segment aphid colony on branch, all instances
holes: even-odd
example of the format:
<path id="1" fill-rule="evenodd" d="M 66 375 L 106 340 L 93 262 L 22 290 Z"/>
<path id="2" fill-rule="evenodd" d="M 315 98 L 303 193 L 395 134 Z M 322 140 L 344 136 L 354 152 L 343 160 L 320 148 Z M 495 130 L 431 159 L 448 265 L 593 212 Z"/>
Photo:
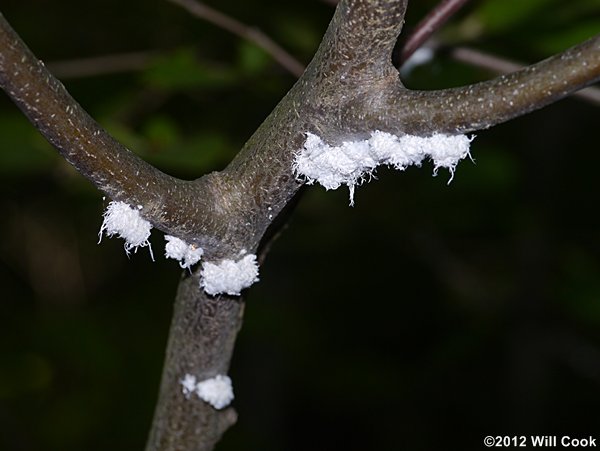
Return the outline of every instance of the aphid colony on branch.
<path id="1" fill-rule="evenodd" d="M 210 295 L 224 294 L 233 295 L 239 295 L 243 289 L 258 281 L 258 267 L 255 255 L 242 251 L 238 261 L 226 259 L 214 263 L 210 262 L 204 262 L 200 275 L 200 287 Z M 130 251 L 137 251 L 138 247 L 148 247 L 153 258 L 153 254 L 149 241 L 152 225 L 140 215 L 141 206 L 134 208 L 123 202 L 111 201 L 104 214 L 104 220 L 100 230 L 100 239 L 104 233 L 109 237 L 115 235 L 125 240 L 125 250 L 128 255 Z M 165 256 L 179 261 L 181 267 L 189 269 L 194 265 L 199 262 L 203 254 L 203 249 L 174 236 L 166 235 Z"/>
<path id="2" fill-rule="evenodd" d="M 420 166 L 427 157 L 434 161 L 434 174 L 441 167 L 448 168 L 452 179 L 456 165 L 462 159 L 469 155 L 469 146 L 471 139 L 463 135 L 450 136 L 437 134 L 430 137 L 419 137 L 407 135 L 399 137 L 375 130 L 367 140 L 343 142 L 340 146 L 330 146 L 314 134 L 308 133 L 303 149 L 297 152 L 291 171 L 302 181 L 308 184 L 317 182 L 327 189 L 336 189 L 342 185 L 348 185 L 350 192 L 350 205 L 354 204 L 354 188 L 370 178 L 378 165 L 386 165 L 402 171 L 411 165 Z M 225 259 L 218 262 L 203 262 L 200 274 L 200 287 L 209 295 L 227 294 L 237 296 L 244 289 L 258 281 L 258 265 L 255 255 L 242 250 L 237 260 Z M 116 235 L 125 240 L 125 251 L 128 255 L 139 247 L 148 247 L 152 258 L 154 259 L 149 239 L 152 225 L 140 215 L 143 206 L 133 207 L 123 202 L 111 201 L 107 207 L 99 234 L 100 239 L 104 233 L 109 237 Z M 200 381 L 194 375 L 187 373 L 180 381 L 183 395 L 189 400 L 194 395 L 218 409 L 226 407 L 234 398 L 231 380 L 227 375 L 219 375 Z M 165 257 L 178 260 L 181 268 L 188 269 L 200 262 L 204 252 L 202 248 L 171 235 L 165 235 Z"/>
<path id="3" fill-rule="evenodd" d="M 386 165 L 402 171 L 412 165 L 420 166 L 425 159 L 430 158 L 434 164 L 434 176 L 441 167 L 449 169 L 452 180 L 457 162 L 469 155 L 471 138 L 464 135 L 447 135 L 437 134 L 427 137 L 404 135 L 399 137 L 385 132 L 375 131 L 366 140 L 342 142 L 339 146 L 331 146 L 312 133 L 306 133 L 306 140 L 302 149 L 297 152 L 291 170 L 298 179 L 308 184 L 319 183 L 327 189 L 336 189 L 342 185 L 348 186 L 350 191 L 350 204 L 353 205 L 355 186 L 369 180 L 378 166 Z M 258 281 L 258 265 L 255 255 L 241 250 L 237 260 L 225 259 L 218 262 L 203 262 L 200 274 L 200 287 L 209 295 L 227 294 L 240 295 L 241 291 Z M 152 248 L 149 241 L 152 225 L 140 215 L 141 205 L 134 207 L 122 202 L 113 201 L 108 204 L 100 231 L 100 239 L 103 233 L 110 237 L 114 235 L 124 239 L 126 253 L 141 247 L 148 247 L 153 258 Z M 181 267 L 189 269 L 201 260 L 203 249 L 174 236 L 166 235 L 165 256 L 179 261 Z"/>

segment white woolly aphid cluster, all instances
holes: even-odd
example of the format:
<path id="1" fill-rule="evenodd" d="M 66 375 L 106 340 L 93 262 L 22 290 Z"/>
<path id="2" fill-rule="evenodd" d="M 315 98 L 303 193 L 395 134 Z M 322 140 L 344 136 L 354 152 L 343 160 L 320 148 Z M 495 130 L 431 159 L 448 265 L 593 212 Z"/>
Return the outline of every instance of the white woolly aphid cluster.
<path id="1" fill-rule="evenodd" d="M 200 260 L 203 254 L 203 249 L 193 244 L 189 244 L 179 238 L 165 234 L 165 239 L 167 243 L 165 246 L 165 257 L 179 260 L 181 268 L 189 268 Z"/>
<path id="2" fill-rule="evenodd" d="M 229 405 L 234 398 L 232 383 L 231 379 L 225 375 L 218 375 L 212 378 L 197 383 L 196 375 L 186 374 L 184 378 L 180 382 L 182 386 L 182 390 L 185 397 L 188 398 L 194 393 L 201 399 L 210 404 L 217 409 L 221 409 Z"/>
<path id="3" fill-rule="evenodd" d="M 231 295 L 239 295 L 241 291 L 259 280 L 258 278 L 259 268 L 254 254 L 249 254 L 237 261 L 226 259 L 217 264 L 208 262 L 204 263 L 201 275 L 200 284 L 206 293 L 213 295 L 224 293 Z"/>
<path id="4" fill-rule="evenodd" d="M 152 225 L 146 220 L 142 218 L 139 212 L 141 206 L 134 208 L 123 202 L 110 201 L 103 216 L 103 222 L 99 234 L 100 243 L 103 232 L 109 237 L 116 235 L 125 240 L 125 250 L 128 256 L 131 250 L 137 251 L 137 247 L 149 247 L 150 253 L 153 259 L 152 249 L 148 240 L 150 236 Z"/>
<path id="5" fill-rule="evenodd" d="M 354 188 L 372 175 L 377 166 L 382 165 L 391 166 L 401 171 L 412 165 L 420 165 L 426 157 L 434 161 L 434 176 L 441 167 L 449 169 L 451 176 L 448 183 L 452 180 L 455 168 L 459 161 L 469 155 L 471 138 L 464 135 L 451 135 L 435 134 L 429 137 L 406 135 L 399 137 L 385 132 L 375 131 L 368 140 L 344 142 L 339 146 L 330 146 L 317 136 L 309 132 L 303 148 L 297 155 L 293 165 L 293 169 L 297 177 L 308 184 L 317 182 L 327 189 L 336 189 L 341 185 L 348 185 L 350 192 L 350 205 L 353 205 Z"/>
<path id="6" fill-rule="evenodd" d="M 249 254 L 237 261 L 226 259 L 218 263 L 205 262 L 200 275 L 200 287 L 210 295 L 215 295 L 225 293 L 231 295 L 240 295 L 240 291 L 258 281 L 258 267 L 255 254 Z M 109 203 L 104 214 L 104 220 L 99 233 L 100 241 L 104 232 L 108 236 L 117 235 L 125 240 L 125 249 L 127 254 L 138 247 L 148 246 L 152 257 L 152 250 L 148 241 L 152 227 L 150 223 L 141 217 L 139 211 L 142 207 L 134 208 L 123 202 L 113 202 Z M 174 236 L 166 235 L 165 256 L 179 261 L 182 268 L 189 268 L 199 262 L 204 252 L 203 249 Z"/>

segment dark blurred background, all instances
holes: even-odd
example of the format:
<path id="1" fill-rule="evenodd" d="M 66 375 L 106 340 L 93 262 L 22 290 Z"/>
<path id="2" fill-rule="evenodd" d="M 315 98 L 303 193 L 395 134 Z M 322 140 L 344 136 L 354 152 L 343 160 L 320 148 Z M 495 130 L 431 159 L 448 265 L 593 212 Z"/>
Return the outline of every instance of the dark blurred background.
<path id="1" fill-rule="evenodd" d="M 431 178 L 431 163 L 399 173 L 382 168 L 373 182 L 357 190 L 355 208 L 348 207 L 348 191 L 325 192 L 320 186 L 308 189 L 261 269 L 261 282 L 248 291 L 246 315 L 231 368 L 240 420 L 224 437 L 219 450 L 479 450 L 486 434 L 600 434 L 600 217 L 598 213 L 598 187 L 600 107 L 569 98 L 533 114 L 479 133 L 472 145 L 473 162 L 461 162 L 450 186 L 447 172 Z M 96 245 L 104 202 L 101 194 L 62 160 L 2 94 L 0 110 L 0 449 L 14 451 L 47 450 L 140 450 L 144 445 L 156 398 L 173 299 L 181 270 L 160 256 L 164 238 L 155 231 L 152 240 L 157 261 L 152 263 L 145 248 L 127 258 L 121 240 L 107 239 Z M 261 50 L 164 1 L 2 0 L 1 11 L 37 55 L 46 62 L 75 61 L 75 72 L 62 71 L 67 88 L 96 119 L 138 154 L 170 174 L 189 179 L 223 168 L 296 80 Z M 534 62 L 600 32 L 600 7 L 597 0 L 475 0 L 440 35 L 441 42 L 468 44 L 503 57 Z M 305 64 L 309 61 L 331 16 L 332 7 L 321 1 L 224 0 L 210 4 L 246 23 L 259 27 Z M 420 89 L 445 88 L 490 78 L 493 74 L 458 63 L 443 54 L 408 75 L 406 85 Z M 85 76 L 100 70 L 74 60 L 133 52 L 129 71 Z M 436 2 L 411 1 L 406 27 L 411 28 Z"/>

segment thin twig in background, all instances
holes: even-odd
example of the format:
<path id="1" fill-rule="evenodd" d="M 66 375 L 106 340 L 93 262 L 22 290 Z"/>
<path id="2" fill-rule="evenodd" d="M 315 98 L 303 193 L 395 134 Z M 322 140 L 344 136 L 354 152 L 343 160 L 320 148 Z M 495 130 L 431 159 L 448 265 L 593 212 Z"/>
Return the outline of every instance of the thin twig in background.
<path id="1" fill-rule="evenodd" d="M 304 71 L 304 65 L 297 60 L 270 38 L 259 30 L 246 25 L 220 12 L 194 0 L 167 0 L 182 7 L 192 14 L 234 34 L 253 43 L 271 55 L 279 64 L 296 77 L 300 77 Z"/>
<path id="2" fill-rule="evenodd" d="M 63 80 L 67 79 L 80 78 L 119 73 L 137 71 L 145 68 L 158 53 L 151 51 L 134 52 L 62 61 L 49 62 L 47 66 L 55 76 Z M 449 55 L 455 60 L 498 73 L 510 73 L 521 69 L 525 65 L 467 47 L 457 47 L 450 50 Z M 578 97 L 594 104 L 600 105 L 600 88 L 590 87 L 573 94 Z M 322 0 L 328 3 L 336 4 L 338 0 Z M 169 0 L 175 3 L 180 3 L 187 0 Z"/>
<path id="3" fill-rule="evenodd" d="M 421 46 L 462 7 L 470 0 L 443 0 L 433 8 L 414 28 L 406 39 L 400 54 L 400 63 L 402 64 L 407 61 L 414 52 Z"/>
<path id="4" fill-rule="evenodd" d="M 456 47 L 451 49 L 449 54 L 455 60 L 466 63 L 470 65 L 486 69 L 498 73 L 508 73 L 515 72 L 523 68 L 525 65 L 493 55 L 488 54 L 477 50 L 465 47 Z M 594 87 L 589 87 L 572 94 L 575 96 L 597 105 L 600 105 L 600 88 Z"/>
<path id="5" fill-rule="evenodd" d="M 47 65 L 50 70 L 57 78 L 63 79 L 81 78 L 102 75 L 136 71 L 144 69 L 157 54 L 156 52 L 148 51 L 144 52 L 140 52 L 106 55 L 102 56 L 61 61 L 49 62 Z"/>

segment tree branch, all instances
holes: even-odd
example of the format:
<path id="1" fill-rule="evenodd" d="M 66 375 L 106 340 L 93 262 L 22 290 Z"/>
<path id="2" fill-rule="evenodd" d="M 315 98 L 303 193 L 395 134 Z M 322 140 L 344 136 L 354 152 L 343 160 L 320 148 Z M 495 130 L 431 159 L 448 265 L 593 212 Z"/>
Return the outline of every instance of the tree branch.
<path id="1" fill-rule="evenodd" d="M 364 118 L 381 130 L 396 133 L 430 134 L 435 132 L 455 134 L 484 129 L 545 106 L 600 80 L 600 34 L 557 55 L 516 72 L 487 81 L 463 87 L 433 91 L 411 91 L 406 89 L 398 82 L 390 89 L 379 103 L 372 101 L 360 110 Z"/>
<path id="2" fill-rule="evenodd" d="M 466 47 L 454 47 L 449 50 L 450 56 L 455 60 L 477 67 L 489 70 L 500 74 L 514 72 L 523 69 L 524 65 L 511 60 L 493 55 L 474 49 Z M 573 96 L 600 106 L 600 88 L 588 87 L 574 93 Z"/>
<path id="3" fill-rule="evenodd" d="M 335 73 L 344 79 L 351 79 L 380 78 L 390 75 L 391 55 L 403 25 L 408 0 L 343 0 L 338 4 L 334 16 L 324 37 L 323 42 L 314 59 L 320 62 L 320 69 L 327 76 Z"/>
<path id="4" fill-rule="evenodd" d="M 206 5 L 194 0 L 167 0 L 182 7 L 195 16 L 205 20 L 238 36 L 253 43 L 264 50 L 274 58 L 280 65 L 297 78 L 301 76 L 304 71 L 304 65 L 301 63 L 270 38 L 259 30 L 248 26 Z"/>
<path id="5" fill-rule="evenodd" d="M 129 174 L 138 172 L 145 178 L 160 178 L 155 169 L 134 155 L 109 136 L 69 95 L 62 84 L 49 73 L 42 62 L 37 60 L 0 14 L 0 85 L 36 127 L 59 151 L 63 156 L 81 172 L 110 196 L 120 192 L 122 196 L 136 198 L 140 195 L 134 181 Z"/>
<path id="6" fill-rule="evenodd" d="M 156 227 L 168 233 L 199 244 L 210 253 L 222 244 L 220 251 L 237 252 L 240 247 L 225 234 L 227 211 L 215 209 L 216 200 L 222 194 L 215 187 L 215 176 L 208 176 L 194 182 L 183 181 L 165 174 L 144 161 L 119 143 L 88 115 L 85 111 L 68 93 L 65 88 L 32 53 L 0 13 L 0 86 L 40 132 L 59 152 L 62 156 L 95 185 L 113 199 L 141 206 L 140 213 Z"/>
<path id="7" fill-rule="evenodd" d="M 273 220 L 289 203 L 302 185 L 291 172 L 295 155 L 305 142 L 307 132 L 315 133 L 331 144 L 364 136 L 377 129 L 398 134 L 464 133 L 493 125 L 550 103 L 600 78 L 600 37 L 594 38 L 561 54 L 518 72 L 476 85 L 440 91 L 414 92 L 403 87 L 391 62 L 392 50 L 402 26 L 407 0 L 341 0 L 316 56 L 300 79 L 248 141 L 241 151 L 225 170 L 190 183 L 169 177 L 141 160 L 118 143 L 94 122 L 30 52 L 0 16 L 0 85 L 38 128 L 74 166 L 113 198 L 143 207 L 142 214 L 160 228 L 202 246 L 208 259 L 231 256 L 243 249 L 254 253 Z M 184 398 L 180 381 L 187 373 L 203 378 L 227 372 L 234 339 L 241 322 L 243 303 L 229 297 L 208 297 L 199 288 L 196 274 L 182 279 L 175 310 L 158 405 L 147 451 L 190 449 L 209 450 L 235 418 L 232 411 L 217 412 L 199 400 Z"/>
<path id="8" fill-rule="evenodd" d="M 420 47 L 461 8 L 470 0 L 443 0 L 418 23 L 406 39 L 400 54 L 400 64 L 406 62 L 415 51 Z"/>
<path id="9" fill-rule="evenodd" d="M 233 408 L 217 410 L 192 393 L 187 399 L 183 392 L 181 382 L 186 374 L 193 375 L 201 381 L 219 375 L 227 375 L 236 337 L 241 326 L 244 305 L 242 299 L 223 296 L 211 297 L 198 288 L 198 275 L 191 276 L 185 274 L 179 285 L 169 336 L 158 402 L 155 411 L 153 423 L 145 451 L 174 451 L 179 450 L 210 451 L 227 429 L 235 423 L 237 416 Z"/>

